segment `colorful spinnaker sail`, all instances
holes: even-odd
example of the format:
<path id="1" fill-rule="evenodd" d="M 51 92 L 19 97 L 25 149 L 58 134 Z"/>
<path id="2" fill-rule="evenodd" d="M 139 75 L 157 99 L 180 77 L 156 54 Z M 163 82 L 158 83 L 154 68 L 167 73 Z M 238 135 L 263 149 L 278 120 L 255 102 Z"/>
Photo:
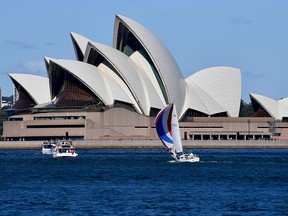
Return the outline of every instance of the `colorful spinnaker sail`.
<path id="1" fill-rule="evenodd" d="M 176 107 L 174 103 L 170 103 L 172 104 L 168 104 L 165 108 L 160 111 L 156 117 L 155 122 L 156 130 L 159 137 L 168 152 L 171 152 L 176 154 L 182 152 L 183 152 L 178 121 L 177 113 L 176 111 Z"/>
<path id="2" fill-rule="evenodd" d="M 169 104 L 157 114 L 155 121 L 156 130 L 159 137 L 166 149 L 170 152 L 172 151 L 174 143 L 173 141 L 172 132 L 171 123 L 173 108 L 173 104 Z"/>

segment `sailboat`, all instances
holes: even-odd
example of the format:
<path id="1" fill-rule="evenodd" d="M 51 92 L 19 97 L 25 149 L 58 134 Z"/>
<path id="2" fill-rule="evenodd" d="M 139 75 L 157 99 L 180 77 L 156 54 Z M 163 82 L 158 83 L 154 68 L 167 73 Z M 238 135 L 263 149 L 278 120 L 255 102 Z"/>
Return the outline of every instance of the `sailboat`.
<path id="1" fill-rule="evenodd" d="M 200 158 L 196 155 L 191 152 L 192 153 L 184 153 L 183 150 L 181 139 L 179 126 L 177 114 L 176 110 L 176 106 L 174 103 L 170 103 L 163 109 L 157 114 L 155 121 L 156 130 L 159 137 L 168 152 L 172 153 L 172 157 L 178 162 L 199 162 Z"/>

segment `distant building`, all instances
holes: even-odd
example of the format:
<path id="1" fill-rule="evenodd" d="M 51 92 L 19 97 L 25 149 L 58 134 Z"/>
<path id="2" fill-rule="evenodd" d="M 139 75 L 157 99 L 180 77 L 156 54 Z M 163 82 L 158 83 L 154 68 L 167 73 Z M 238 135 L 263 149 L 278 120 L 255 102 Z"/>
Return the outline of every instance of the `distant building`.
<path id="1" fill-rule="evenodd" d="M 17 104 L 16 103 L 19 99 L 19 93 L 17 89 L 16 85 L 14 85 L 13 94 L 13 105 Z"/>
<path id="2" fill-rule="evenodd" d="M 0 108 L 2 108 L 6 106 L 10 106 L 11 105 L 9 101 L 3 100 L 2 90 L 0 86 Z"/>

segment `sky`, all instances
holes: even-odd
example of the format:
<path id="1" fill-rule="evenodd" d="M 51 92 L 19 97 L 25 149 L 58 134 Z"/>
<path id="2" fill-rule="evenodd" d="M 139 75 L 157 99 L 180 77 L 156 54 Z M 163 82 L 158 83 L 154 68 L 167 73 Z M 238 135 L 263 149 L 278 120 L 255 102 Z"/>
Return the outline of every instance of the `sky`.
<path id="1" fill-rule="evenodd" d="M 288 97 L 288 89 L 286 85 L 288 81 L 288 15 L 287 11 L 288 5 L 288 0 L 144 0 L 49 0 L 0 0 L 0 84 L 3 96 L 11 96 L 13 92 L 13 85 L 8 73 L 17 73 L 34 74 L 48 77 L 43 57 L 48 57 L 64 59 L 75 59 L 75 54 L 69 32 L 74 32 L 84 36 L 96 42 L 112 46 L 115 14 L 125 15 L 143 25 L 157 36 L 170 51 L 181 69 L 184 79 L 204 68 L 218 66 L 229 66 L 239 68 L 241 72 L 242 93 L 241 97 L 246 103 L 250 103 L 249 93 L 255 93 L 277 100 Z"/>

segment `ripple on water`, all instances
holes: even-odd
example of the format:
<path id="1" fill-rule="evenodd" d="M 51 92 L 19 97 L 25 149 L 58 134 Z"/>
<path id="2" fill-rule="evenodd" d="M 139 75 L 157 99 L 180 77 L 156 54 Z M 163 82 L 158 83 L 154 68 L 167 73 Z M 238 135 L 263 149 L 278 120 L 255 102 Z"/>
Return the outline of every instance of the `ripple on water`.
<path id="1" fill-rule="evenodd" d="M 171 157 L 163 151 L 157 150 L 118 151 L 114 150 L 78 150 L 79 157 L 71 159 L 55 159 L 42 155 L 37 151 L 0 151 L 0 167 L 1 171 L 0 180 L 1 184 L 0 191 L 0 211 L 2 215 L 58 215 L 62 214 L 73 215 L 91 215 L 100 214 L 113 215 L 117 214 L 132 215 L 194 215 L 283 215 L 288 214 L 287 204 L 288 200 L 288 174 L 286 170 L 288 159 L 288 150 L 284 149 L 248 150 L 222 150 L 196 149 L 192 151 L 201 157 L 200 163 L 169 163 Z"/>

